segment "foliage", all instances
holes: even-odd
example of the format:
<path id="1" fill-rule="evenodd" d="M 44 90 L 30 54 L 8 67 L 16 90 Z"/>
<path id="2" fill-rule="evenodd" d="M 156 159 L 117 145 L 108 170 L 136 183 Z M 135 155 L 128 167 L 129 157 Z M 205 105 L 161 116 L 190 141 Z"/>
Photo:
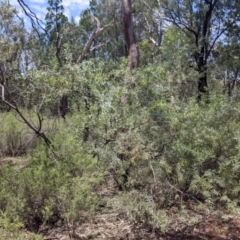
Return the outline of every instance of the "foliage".
<path id="1" fill-rule="evenodd" d="M 50 223 L 55 223 L 62 218 L 71 221 L 78 220 L 81 216 L 81 211 L 88 210 L 93 210 L 98 205 L 99 201 L 97 197 L 91 190 L 94 185 L 99 183 L 101 179 L 101 172 L 93 171 L 96 167 L 97 162 L 92 156 L 85 153 L 81 149 L 81 145 L 74 140 L 66 131 L 55 136 L 55 144 L 53 152 L 41 144 L 38 147 L 29 157 L 29 161 L 22 163 L 1 165 L 1 188 L 0 197 L 1 209 L 9 220 L 14 221 L 17 219 L 31 230 L 37 229 L 43 222 Z"/>
<path id="2" fill-rule="evenodd" d="M 46 31 L 48 32 L 49 36 L 49 41 L 52 42 L 57 39 L 57 34 L 61 34 L 60 33 L 64 25 L 68 20 L 66 16 L 64 14 L 64 7 L 61 5 L 62 1 L 63 0 L 50 0 L 48 1 L 49 7 L 47 8 L 48 12 L 45 17 L 46 23 Z"/>
<path id="3" fill-rule="evenodd" d="M 28 150 L 35 147 L 37 143 L 36 138 L 34 135 L 32 135 L 23 123 L 17 119 L 17 115 L 12 112 L 8 112 L 10 113 L 2 113 L 0 114 L 2 121 L 2 127 L 0 131 L 1 138 L 0 141 L 0 156 L 18 156 L 27 153 Z"/>
<path id="4" fill-rule="evenodd" d="M 80 25 L 83 26 L 87 34 L 85 36 L 81 41 L 85 43 L 88 38 L 92 33 L 96 27 L 102 27 L 111 22 L 115 22 L 115 26 L 107 31 L 102 33 L 98 38 L 94 40 L 93 46 L 94 50 L 89 54 L 91 58 L 97 58 L 103 60 L 107 59 L 117 61 L 123 56 L 127 56 L 126 42 L 125 44 L 122 28 L 121 20 L 122 18 L 121 1 L 116 1 L 102 0 L 98 1 L 92 0 L 89 3 L 89 8 L 85 10 L 81 14 Z M 99 48 L 96 46 L 101 46 Z M 94 18 L 91 17 L 94 16 Z"/>
<path id="5" fill-rule="evenodd" d="M 134 219 L 142 219 L 152 226 L 161 228 L 162 231 L 167 231 L 177 218 L 182 224 L 189 225 L 193 225 L 198 221 L 194 215 L 190 217 L 190 213 L 188 207 L 189 203 L 195 210 L 199 208 L 207 215 L 217 210 L 232 209 L 237 212 L 239 201 L 239 190 L 238 186 L 239 172 L 239 153 L 238 149 L 239 141 L 239 105 L 231 101 L 227 101 L 225 97 L 217 94 L 211 96 L 211 102 L 207 105 L 197 103 L 193 100 L 181 105 L 174 104 L 161 106 L 162 114 L 165 112 L 166 116 L 165 121 L 168 122 L 158 135 L 165 139 L 165 143 L 162 143 L 162 153 L 154 156 L 151 148 L 145 145 L 144 152 L 138 149 L 135 156 L 139 153 L 142 158 L 132 164 L 129 173 L 127 185 L 128 190 L 111 200 L 109 200 L 109 206 L 116 210 L 123 209 L 128 216 Z M 176 209 L 177 214 L 170 211 L 169 215 L 165 213 L 169 207 Z M 155 142 L 155 147 L 160 139 L 151 138 L 151 143 Z M 140 140 L 152 136 L 144 134 Z M 138 143 L 134 142 L 134 147 L 141 145 Z M 149 155 L 146 155 L 146 150 L 151 151 Z M 157 129 L 161 129 L 164 125 L 160 125 Z M 185 215 L 188 221 L 183 221 Z M 112 201 L 118 203 L 113 206 Z"/>
<path id="6" fill-rule="evenodd" d="M 221 15 L 219 28 L 225 27 L 223 38 L 212 30 L 211 24 L 215 24 L 221 11 L 234 8 L 229 1 L 221 1 L 213 8 L 209 2 L 191 1 L 192 9 L 188 1 L 133 1 L 133 18 L 141 59 L 140 67 L 133 70 L 127 69 L 126 49 L 122 31 L 120 1 L 90 1 L 90 8 L 82 12 L 79 24 L 65 18 L 61 0 L 49 1 L 46 33 L 41 33 L 40 38 L 36 32 L 27 32 L 21 21 L 15 17 L 15 10 L 5 2 L 1 2 L 0 49 L 2 56 L 0 64 L 1 105 L 0 154 L 3 160 L 0 164 L 0 232 L 10 240 L 24 227 L 37 231 L 41 225 L 68 224 L 83 220 L 83 212 L 102 212 L 117 211 L 122 213 L 129 219 L 166 231 L 177 221 L 186 226 L 195 225 L 199 220 L 194 213 L 199 212 L 205 216 L 217 210 L 220 215 L 227 211 L 237 215 L 239 211 L 239 147 L 240 135 L 239 122 L 240 118 L 238 88 L 238 28 L 234 24 L 238 22 L 238 13 L 233 11 L 228 22 Z M 43 132 L 52 140 L 48 147 L 29 131 L 26 125 L 18 120 L 18 115 L 1 104 L 7 101 L 17 104 L 26 117 L 35 126 L 42 125 Z M 74 64 L 94 30 L 112 22 L 116 25 L 99 36 L 94 41 L 89 53 L 79 65 Z M 222 84 L 225 69 L 235 77 L 227 98 L 222 90 L 228 79 Z M 63 96 L 67 96 L 68 102 L 66 120 L 58 118 L 59 99 Z M 203 20 L 207 13 L 207 6 L 214 11 L 205 33 L 201 32 Z M 203 94 L 199 100 L 197 83 L 201 80 L 207 80 L 208 94 Z M 175 24 L 170 25 L 164 21 L 163 14 Z M 171 13 L 179 13 L 179 19 L 171 19 Z M 204 62 L 199 62 L 203 55 L 198 54 L 204 50 Z M 179 2 L 185 3 L 177 9 Z M 205 73 L 208 79 L 202 79 Z"/>
<path id="7" fill-rule="evenodd" d="M 239 150 L 238 152 L 239 138 L 238 123 L 240 115 L 239 116 L 238 104 L 226 101 L 224 97 L 212 95 L 210 104 L 206 106 L 197 104 L 193 101 L 187 104 L 182 108 L 176 109 L 176 111 L 171 117 L 171 129 L 176 137 L 170 151 L 168 151 L 163 162 L 168 167 L 162 169 L 166 171 L 166 178 L 174 182 L 178 188 L 202 198 L 206 201 L 221 202 L 227 202 L 227 199 L 236 200 L 239 193 L 237 185 L 238 177 L 238 168 Z M 176 178 L 172 179 L 173 174 Z"/>

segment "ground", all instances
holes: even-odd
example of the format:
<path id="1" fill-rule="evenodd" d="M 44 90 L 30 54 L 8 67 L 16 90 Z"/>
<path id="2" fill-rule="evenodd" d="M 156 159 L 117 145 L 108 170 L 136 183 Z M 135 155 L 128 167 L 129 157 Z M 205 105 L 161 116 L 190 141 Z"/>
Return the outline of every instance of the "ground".
<path id="1" fill-rule="evenodd" d="M 44 225 L 39 232 L 44 235 L 44 240 L 77 240 L 94 239 L 98 240 L 103 239 L 111 239 L 115 240 L 128 239 L 144 239 L 175 240 L 180 239 L 213 240 L 235 240 L 240 239 L 240 219 L 233 219 L 219 222 L 209 219 L 190 228 L 185 228 L 181 230 L 177 230 L 171 229 L 171 231 L 165 234 L 160 233 L 157 229 L 153 231 L 142 224 L 132 223 L 126 220 L 119 214 L 112 213 L 114 214 L 103 214 L 95 216 L 92 220 L 86 223 L 75 225 L 74 230 L 72 226 L 66 226 L 56 227 L 51 229 Z"/>

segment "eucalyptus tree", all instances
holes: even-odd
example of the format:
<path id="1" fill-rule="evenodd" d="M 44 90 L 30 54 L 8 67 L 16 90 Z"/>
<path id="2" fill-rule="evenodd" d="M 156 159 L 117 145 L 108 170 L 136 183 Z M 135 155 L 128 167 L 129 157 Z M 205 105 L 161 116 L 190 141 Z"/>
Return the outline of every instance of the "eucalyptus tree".
<path id="1" fill-rule="evenodd" d="M 85 39 L 82 40 L 86 43 L 89 39 L 89 37 L 95 29 L 103 27 L 113 23 L 112 27 L 108 28 L 102 32 L 93 40 L 91 48 L 88 56 L 90 57 L 107 60 L 116 60 L 120 57 L 127 56 L 127 49 L 123 33 L 122 18 L 121 1 L 113 0 L 90 0 L 89 8 L 82 12 L 81 17 L 80 24 L 86 32 Z"/>
<path id="2" fill-rule="evenodd" d="M 132 13 L 132 5 L 131 0 L 122 0 L 123 21 L 125 39 L 127 44 L 127 45 L 129 53 L 129 65 L 130 69 L 137 68 L 139 65 L 139 52 L 135 37 L 133 24 Z"/>
<path id="3" fill-rule="evenodd" d="M 24 96 L 28 88 L 25 86 L 24 78 L 21 67 L 21 62 L 23 54 L 27 54 L 24 48 L 27 40 L 26 36 L 26 32 L 24 28 L 23 22 L 17 15 L 17 10 L 6 1 L 0 1 L 0 53 L 1 57 L 0 64 L 0 100 L 0 107 L 7 106 L 9 110 L 14 110 L 22 121 L 38 136 L 42 138 L 49 147 L 51 143 L 42 130 L 42 118 L 38 115 L 39 126 L 37 127 L 30 121 L 25 117 L 21 109 L 23 106 Z"/>
<path id="4" fill-rule="evenodd" d="M 198 84 L 198 98 L 200 101 L 202 94 L 207 93 L 208 85 L 207 73 L 208 71 L 208 63 L 212 55 L 212 52 L 216 44 L 227 32 L 229 30 L 238 24 L 240 17 L 240 12 L 237 10 L 239 7 L 238 1 L 216 0 L 162 0 L 161 5 L 164 11 L 166 21 L 173 24 L 183 31 L 192 44 L 192 54 L 191 58 L 195 61 L 195 70 L 199 73 Z"/>
<path id="5" fill-rule="evenodd" d="M 135 29 L 136 37 L 138 41 L 142 40 L 146 40 L 150 42 L 155 48 L 161 46 L 163 38 L 164 28 L 164 17 L 160 1 L 158 0 L 137 0 L 133 1 L 133 10 Z"/>
<path id="6" fill-rule="evenodd" d="M 62 63 L 61 54 L 61 50 L 63 42 L 63 37 L 64 37 L 63 33 L 65 24 L 68 22 L 68 18 L 64 15 L 64 8 L 62 4 L 62 0 L 48 0 L 49 7 L 48 5 L 47 10 L 48 11 L 45 17 L 46 23 L 46 33 L 43 34 L 44 40 L 44 44 L 46 48 L 45 54 L 47 54 L 51 48 L 55 49 L 55 55 L 58 61 L 58 63 L 61 67 Z"/>
<path id="7" fill-rule="evenodd" d="M 0 1 L 0 56 L 1 54 L 0 63 L 0 81 L 2 89 L 2 93 L 1 97 L 7 99 L 8 99 L 10 94 L 13 92 L 18 95 L 20 94 L 15 90 L 22 84 L 16 79 L 22 76 L 20 74 L 21 72 L 21 58 L 23 51 L 23 47 L 25 43 L 25 32 L 24 28 L 23 21 L 17 17 L 17 13 L 14 7 L 10 5 L 7 1 Z M 4 88 L 8 90 L 4 92 Z"/>
<path id="8" fill-rule="evenodd" d="M 240 43 L 238 37 L 234 36 L 236 37 L 229 37 L 225 39 L 224 43 L 219 43 L 215 48 L 213 54 L 214 60 L 218 66 L 218 69 L 220 69 L 219 74 L 224 80 L 224 90 L 230 98 L 230 96 L 232 96 L 233 91 L 236 86 L 237 86 L 239 90 L 240 70 L 240 65 L 239 61 L 240 55 Z M 238 95 L 236 97 L 239 99 Z"/>

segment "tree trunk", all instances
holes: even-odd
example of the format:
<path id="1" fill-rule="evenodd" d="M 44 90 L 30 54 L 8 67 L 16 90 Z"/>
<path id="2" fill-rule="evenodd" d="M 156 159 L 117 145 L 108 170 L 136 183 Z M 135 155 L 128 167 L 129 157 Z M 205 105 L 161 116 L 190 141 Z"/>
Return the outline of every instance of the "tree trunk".
<path id="1" fill-rule="evenodd" d="M 128 64 L 131 70 L 132 69 L 137 68 L 139 65 L 139 51 L 137 46 L 135 37 L 134 32 L 133 26 L 132 13 L 131 0 L 122 0 L 123 21 L 124 28 L 124 32 L 125 38 L 129 53 L 129 62 Z"/>
<path id="2" fill-rule="evenodd" d="M 64 120 L 65 118 L 65 116 L 68 111 L 69 111 L 68 96 L 63 95 L 60 100 L 58 108 L 59 114 Z"/>
<path id="3" fill-rule="evenodd" d="M 197 60 L 198 70 L 200 74 L 200 76 L 198 80 L 198 100 L 200 101 L 203 94 L 204 94 L 208 93 L 207 74 L 207 61 L 211 51 L 211 47 L 209 47 L 209 44 L 207 39 L 209 38 L 208 36 L 209 30 L 211 26 L 211 20 L 213 11 L 216 5 L 216 3 L 220 0 L 212 0 L 210 1 L 205 1 L 206 5 L 208 8 L 205 14 L 202 25 L 202 36 L 200 37 L 197 35 L 195 35 L 196 41 L 196 47 L 198 47 L 200 43 L 201 45 L 201 50 Z"/>
<path id="4" fill-rule="evenodd" d="M 198 100 L 201 101 L 202 95 L 207 93 L 208 92 L 207 87 L 208 89 L 207 78 L 207 73 L 205 72 L 203 72 L 203 75 L 199 77 L 198 82 Z"/>
<path id="5" fill-rule="evenodd" d="M 207 91 L 208 86 L 207 81 L 207 62 L 206 49 L 203 45 L 201 48 L 201 51 L 198 55 L 197 53 L 198 58 L 197 59 L 198 71 L 200 75 L 198 81 L 198 100 L 200 101 L 203 94 L 207 93 L 208 89 Z"/>

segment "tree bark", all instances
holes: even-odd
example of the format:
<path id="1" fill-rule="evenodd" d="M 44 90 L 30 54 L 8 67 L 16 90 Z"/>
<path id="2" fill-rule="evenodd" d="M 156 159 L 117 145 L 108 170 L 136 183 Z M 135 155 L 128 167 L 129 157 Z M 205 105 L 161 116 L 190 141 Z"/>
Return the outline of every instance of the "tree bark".
<path id="1" fill-rule="evenodd" d="M 208 32 L 211 25 L 210 21 L 211 21 L 213 11 L 215 7 L 218 0 L 212 0 L 208 1 L 205 1 L 206 5 L 208 8 L 203 19 L 202 32 L 201 36 L 196 35 L 196 47 L 201 46 L 201 50 L 199 54 L 198 55 L 197 66 L 198 64 L 198 70 L 200 74 L 200 76 L 198 80 L 198 100 L 202 100 L 201 99 L 202 94 L 204 94 L 208 92 L 207 87 L 208 89 L 207 78 L 207 61 L 210 54 L 211 49 L 209 49 L 208 38 Z"/>
<path id="2" fill-rule="evenodd" d="M 205 46 L 202 46 L 201 49 L 201 53 L 197 54 L 198 55 L 197 62 L 197 69 L 200 75 L 198 81 L 198 100 L 200 101 L 202 97 L 203 94 L 207 93 L 208 89 L 207 91 L 208 86 L 207 81 L 207 60 L 208 56 L 206 54 L 206 50 Z"/>
<path id="3" fill-rule="evenodd" d="M 132 15 L 132 11 L 131 0 L 122 0 L 122 6 L 123 18 L 124 32 L 126 43 L 128 47 L 129 55 L 129 61 L 128 66 L 129 64 L 130 69 L 134 69 L 138 67 L 139 65 L 139 50 L 137 46 L 135 37 L 134 33 Z"/>
<path id="4" fill-rule="evenodd" d="M 63 95 L 60 100 L 58 108 L 59 116 L 61 116 L 64 120 L 65 118 L 65 116 L 69 110 L 68 97 L 68 96 Z"/>

